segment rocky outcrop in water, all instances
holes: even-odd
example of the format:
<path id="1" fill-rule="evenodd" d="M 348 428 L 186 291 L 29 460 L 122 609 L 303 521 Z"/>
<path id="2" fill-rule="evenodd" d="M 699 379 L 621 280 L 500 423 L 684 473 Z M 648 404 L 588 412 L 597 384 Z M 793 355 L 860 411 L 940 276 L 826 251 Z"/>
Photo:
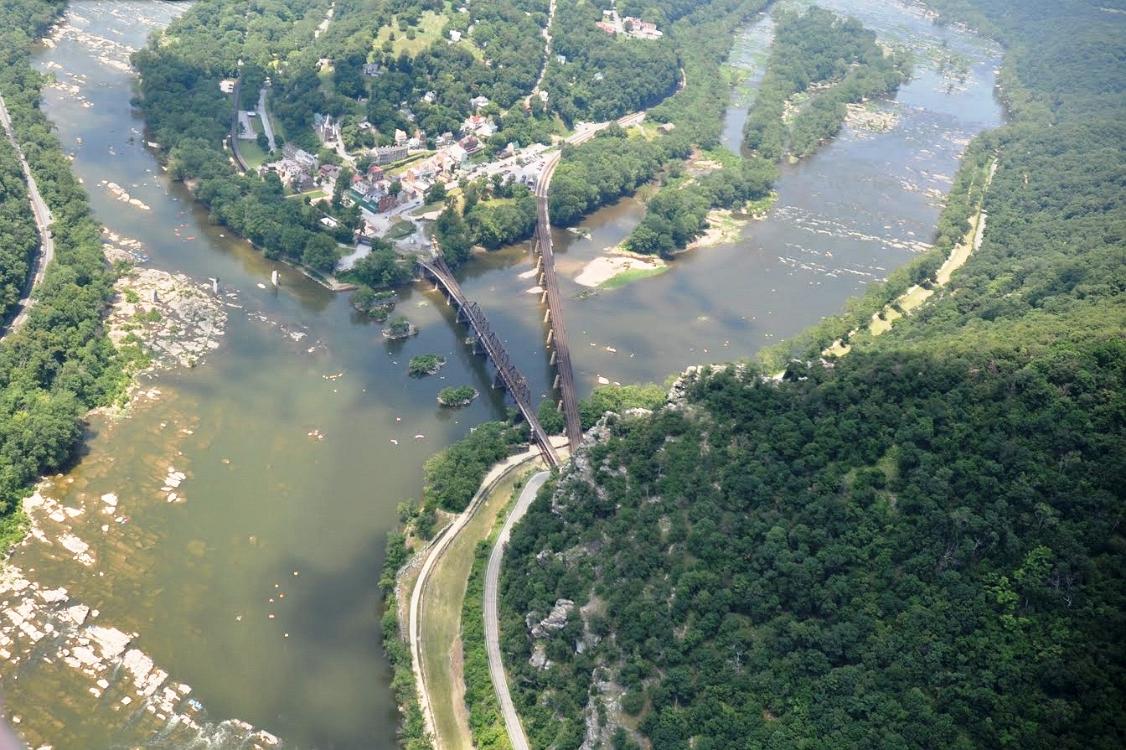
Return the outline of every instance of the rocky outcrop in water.
<path id="1" fill-rule="evenodd" d="M 138 634 L 125 632 L 101 621 L 101 612 L 73 599 L 66 588 L 45 589 L 27 578 L 21 569 L 8 564 L 0 570 L 0 659 L 4 664 L 5 676 L 17 679 L 23 665 L 35 664 L 37 669 L 67 670 L 67 682 L 85 681 L 90 704 L 61 705 L 75 700 L 47 695 L 42 703 L 43 716 L 11 715 L 10 720 L 18 732 L 25 720 L 44 732 L 64 713 L 89 711 L 97 707 L 120 715 L 122 725 L 145 728 L 153 736 L 160 736 L 166 746 L 177 747 L 220 745 L 267 750 L 281 745 L 278 737 L 238 720 L 209 722 L 203 704 L 191 697 L 192 687 L 173 680 L 135 642 Z M 28 737 L 34 741 L 50 738 Z"/>
<path id="2" fill-rule="evenodd" d="M 154 268 L 132 268 L 115 283 L 116 296 L 106 322 L 109 338 L 118 348 L 137 344 L 151 359 L 151 366 L 160 369 L 175 367 L 192 367 L 200 364 L 205 354 L 219 347 L 228 315 L 222 302 L 206 284 L 200 284 L 183 274 L 174 274 Z"/>

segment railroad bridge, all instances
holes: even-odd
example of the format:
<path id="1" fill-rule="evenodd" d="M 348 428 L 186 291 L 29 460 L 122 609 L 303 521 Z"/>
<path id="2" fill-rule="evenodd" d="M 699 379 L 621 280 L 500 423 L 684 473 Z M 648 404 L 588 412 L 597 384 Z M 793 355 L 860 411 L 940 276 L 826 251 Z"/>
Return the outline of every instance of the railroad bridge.
<path id="1" fill-rule="evenodd" d="M 543 290 L 541 301 L 546 307 L 544 322 L 547 326 L 546 345 L 551 351 L 551 363 L 557 371 L 553 386 L 560 394 L 559 408 L 564 414 L 567 439 L 572 452 L 579 446 L 582 434 L 576 386 L 562 311 L 562 301 L 555 267 L 548 201 L 551 181 L 562 154 L 556 150 L 547 156 L 534 190 L 537 203 L 537 224 L 534 240 L 538 284 Z M 464 320 L 476 333 L 476 343 L 483 347 L 532 430 L 533 438 L 540 446 L 549 464 L 554 468 L 560 464 L 548 437 L 539 422 L 526 380 L 511 361 L 501 342 L 492 331 L 483 312 L 477 304 L 467 299 L 435 244 L 432 259 L 419 258 L 418 263 L 423 273 L 443 288 L 451 303 L 457 307 L 459 321 Z M 576 145 L 586 142 L 612 123 L 606 122 L 584 129 L 568 138 L 567 142 Z M 624 128 L 638 124 L 646 117 L 644 111 L 620 118 L 616 123 Z"/>
<path id="2" fill-rule="evenodd" d="M 548 464 L 553 468 L 558 468 L 560 461 L 548 435 L 540 424 L 527 380 L 511 360 L 503 344 L 493 331 L 483 311 L 477 303 L 468 299 L 454 275 L 439 253 L 432 258 L 418 258 L 418 264 L 424 275 L 434 281 L 443 291 L 452 305 L 456 308 L 458 321 L 466 324 L 474 333 L 474 347 L 480 346 L 496 369 L 498 377 L 514 400 L 530 428 L 533 441 L 538 445 Z"/>
<path id="3" fill-rule="evenodd" d="M 577 395 L 566 330 L 562 314 L 562 303 L 555 266 L 548 210 L 547 188 L 558 159 L 557 157 L 545 172 L 546 178 L 537 189 L 538 219 L 534 245 L 537 258 L 538 284 L 544 290 L 540 301 L 546 305 L 544 322 L 548 325 L 547 344 L 551 349 L 551 363 L 556 369 L 554 387 L 558 389 L 561 397 L 559 405 L 564 414 L 567 438 L 573 452 L 579 446 L 582 434 Z"/>

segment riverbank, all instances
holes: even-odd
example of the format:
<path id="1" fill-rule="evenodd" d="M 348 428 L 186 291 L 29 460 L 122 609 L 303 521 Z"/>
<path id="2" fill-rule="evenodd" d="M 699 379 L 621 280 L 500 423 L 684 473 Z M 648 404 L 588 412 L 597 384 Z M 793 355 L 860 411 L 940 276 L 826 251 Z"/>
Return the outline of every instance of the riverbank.
<path id="1" fill-rule="evenodd" d="M 912 313 L 948 284 L 953 273 L 964 265 L 981 244 L 984 234 L 987 216 L 984 206 L 987 193 L 997 168 L 998 160 L 995 156 L 986 169 L 976 209 L 969 220 L 969 227 L 960 242 L 956 243 L 942 264 L 926 282 L 912 285 L 892 301 L 872 315 L 864 331 L 871 336 L 879 336 L 891 329 L 895 321 Z M 837 339 L 822 351 L 822 355 L 839 357 L 848 354 L 852 347 L 851 340 L 862 333 L 860 328 L 854 328 L 845 336 Z"/>
<path id="2" fill-rule="evenodd" d="M 540 459 L 539 449 L 534 448 L 501 461 L 487 473 L 472 501 L 462 513 L 448 516 L 449 522 L 428 542 L 417 547 L 399 568 L 385 604 L 387 615 L 393 618 L 397 639 L 409 654 L 409 665 L 395 658 L 393 648 L 388 653 L 396 663 L 397 680 L 404 669 L 413 677 L 414 688 L 408 702 L 400 695 L 400 711 L 408 719 L 417 704 L 423 724 L 419 736 L 439 737 L 439 747 L 469 746 L 462 741 L 468 736 L 468 720 L 464 712 L 465 685 L 461 670 L 460 617 L 475 545 L 491 532 L 497 515 L 510 496 L 518 474 Z M 557 450 L 566 447 L 565 437 L 556 441 Z M 407 528 L 406 538 L 416 536 Z M 390 626 L 385 620 L 385 638 Z M 445 737 L 451 744 L 441 744 Z"/>
<path id="3" fill-rule="evenodd" d="M 29 690 L 20 682 L 20 712 L 10 715 L 11 722 L 34 747 L 56 742 L 65 728 L 73 728 L 94 710 L 143 735 L 160 736 L 172 744 L 187 745 L 220 737 L 262 750 L 279 746 L 279 737 L 239 720 L 212 721 L 188 684 L 176 680 L 140 644 L 140 633 L 117 626 L 102 613 L 97 599 L 87 602 L 66 587 L 49 588 L 16 564 L 7 559 L 0 566 L 0 652 L 6 673 L 16 679 L 28 667 L 56 672 L 59 680 L 86 685 L 83 691 L 39 695 L 51 682 L 41 682 Z M 106 231 L 103 235 L 105 260 L 120 272 L 104 320 L 106 335 L 120 353 L 130 380 L 114 406 L 95 410 L 101 420 L 127 420 L 135 406 L 160 399 L 161 392 L 151 381 L 157 372 L 196 366 L 220 345 L 234 293 L 218 296 L 186 275 L 132 264 L 146 255 L 141 243 Z M 76 478 L 61 474 L 44 478 L 23 504 L 26 535 L 8 553 L 36 544 L 52 558 L 102 577 L 107 569 L 114 572 L 139 553 L 126 539 L 135 508 L 130 493 L 79 494 L 61 502 Z M 181 469 L 174 442 L 152 468 L 157 477 L 151 490 L 165 505 L 187 502 L 184 486 L 192 475 Z"/>

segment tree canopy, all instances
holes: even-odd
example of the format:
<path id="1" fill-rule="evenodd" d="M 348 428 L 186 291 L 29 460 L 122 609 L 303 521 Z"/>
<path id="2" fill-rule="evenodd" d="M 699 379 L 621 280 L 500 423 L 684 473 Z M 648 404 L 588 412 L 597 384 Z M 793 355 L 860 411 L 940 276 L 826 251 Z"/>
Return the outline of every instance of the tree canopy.
<path id="1" fill-rule="evenodd" d="M 936 247 L 850 307 L 774 353 L 768 370 L 745 364 L 685 376 L 669 405 L 649 416 L 607 417 L 595 440 L 556 482 L 545 487 L 513 535 L 502 578 L 502 646 L 521 715 L 534 747 L 578 748 L 591 731 L 614 748 L 903 747 L 1121 747 L 1126 618 L 1122 488 L 1126 483 L 1124 428 L 1123 190 L 1119 189 L 1126 110 L 1121 94 L 1126 18 L 1078 0 L 939 0 L 944 22 L 963 19 L 998 36 L 1008 46 L 1001 78 L 1012 122 L 970 144 L 937 229 Z M 989 217 L 981 247 L 925 306 L 877 338 L 863 331 L 873 312 L 912 283 L 931 284 L 940 260 L 962 237 L 982 200 Z M 844 80 L 851 74 L 810 50 L 787 81 Z M 530 632 L 563 599 L 575 602 L 561 628 Z M 858 326 L 846 358 L 822 360 L 826 344 Z M 789 130 L 776 143 L 783 150 L 800 141 Z"/>

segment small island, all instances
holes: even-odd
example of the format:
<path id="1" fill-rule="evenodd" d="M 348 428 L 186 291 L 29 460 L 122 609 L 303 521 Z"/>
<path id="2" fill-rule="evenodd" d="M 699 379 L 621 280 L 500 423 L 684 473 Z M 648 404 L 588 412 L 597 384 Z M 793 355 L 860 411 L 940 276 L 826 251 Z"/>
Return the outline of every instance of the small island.
<path id="1" fill-rule="evenodd" d="M 437 374 L 446 363 L 446 359 L 436 354 L 425 354 L 412 357 L 409 362 L 408 369 L 408 375 L 415 377 L 420 377 Z"/>
<path id="2" fill-rule="evenodd" d="M 370 317 L 379 322 L 386 321 L 398 300 L 397 295 L 394 291 L 376 291 L 369 287 L 365 286 L 352 293 L 351 304 L 355 310 Z"/>
<path id="3" fill-rule="evenodd" d="M 476 389 L 470 386 L 445 387 L 438 393 L 437 400 L 440 405 L 444 407 L 463 407 L 469 405 L 474 399 L 478 397 L 479 393 Z"/>
<path id="4" fill-rule="evenodd" d="M 409 320 L 402 316 L 398 316 L 390 322 L 388 326 L 383 329 L 382 333 L 385 338 L 391 340 L 399 340 L 411 337 L 418 333 L 418 328 L 409 322 Z"/>

